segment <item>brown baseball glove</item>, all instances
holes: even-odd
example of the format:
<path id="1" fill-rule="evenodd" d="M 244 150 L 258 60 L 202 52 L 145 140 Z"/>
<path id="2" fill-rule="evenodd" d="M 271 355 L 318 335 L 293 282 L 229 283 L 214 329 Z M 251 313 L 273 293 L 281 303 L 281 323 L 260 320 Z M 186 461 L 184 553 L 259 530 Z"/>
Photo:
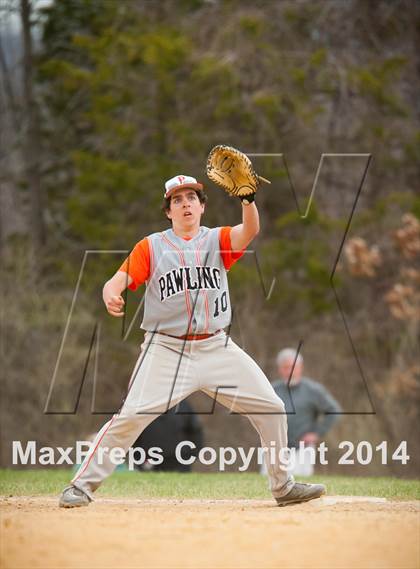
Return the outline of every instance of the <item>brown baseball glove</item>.
<path id="1" fill-rule="evenodd" d="M 232 147 L 224 145 L 218 145 L 213 148 L 209 154 L 207 161 L 207 176 L 214 182 L 222 187 L 229 195 L 239 197 L 243 203 L 248 204 L 254 201 L 255 194 L 261 181 L 271 184 L 271 182 L 257 175 L 249 158 L 243 153 Z"/>

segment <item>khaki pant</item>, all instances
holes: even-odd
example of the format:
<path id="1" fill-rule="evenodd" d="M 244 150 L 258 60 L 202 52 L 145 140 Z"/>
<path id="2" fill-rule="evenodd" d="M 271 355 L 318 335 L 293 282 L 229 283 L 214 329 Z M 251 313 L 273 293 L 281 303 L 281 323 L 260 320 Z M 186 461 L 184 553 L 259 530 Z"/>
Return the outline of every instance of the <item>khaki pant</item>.
<path id="1" fill-rule="evenodd" d="M 263 447 L 274 446 L 278 457 L 278 450 L 287 446 L 287 421 L 283 402 L 276 394 L 269 381 L 255 361 L 222 332 L 207 339 L 186 341 L 161 334 L 146 332 L 140 355 L 131 378 L 126 398 L 119 412 L 98 432 L 92 448 L 73 479 L 72 483 L 91 497 L 103 480 L 113 472 L 115 465 L 108 454 L 113 447 L 122 447 L 126 452 L 146 427 L 158 416 L 194 392 L 203 391 L 234 412 L 246 415 L 258 433 Z M 267 463 L 270 489 L 274 497 L 280 497 L 290 491 L 294 481 L 279 461 L 274 465 Z"/>

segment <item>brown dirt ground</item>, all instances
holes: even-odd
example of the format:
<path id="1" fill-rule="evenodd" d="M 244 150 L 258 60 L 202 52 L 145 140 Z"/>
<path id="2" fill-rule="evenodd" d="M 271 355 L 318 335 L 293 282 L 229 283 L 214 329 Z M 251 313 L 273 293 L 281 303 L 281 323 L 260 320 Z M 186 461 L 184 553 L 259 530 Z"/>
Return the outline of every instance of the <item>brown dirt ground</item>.
<path id="1" fill-rule="evenodd" d="M 1 567 L 11 569 L 44 568 L 99 568 L 283 568 L 343 568 L 366 569 L 393 568 L 404 569 L 420 567 L 420 502 L 395 502 L 327 497 L 305 504 L 279 508 L 270 500 L 165 500 L 99 499 L 86 508 L 68 510 L 58 509 L 56 497 L 26 497 L 0 498 L 0 551 Z"/>

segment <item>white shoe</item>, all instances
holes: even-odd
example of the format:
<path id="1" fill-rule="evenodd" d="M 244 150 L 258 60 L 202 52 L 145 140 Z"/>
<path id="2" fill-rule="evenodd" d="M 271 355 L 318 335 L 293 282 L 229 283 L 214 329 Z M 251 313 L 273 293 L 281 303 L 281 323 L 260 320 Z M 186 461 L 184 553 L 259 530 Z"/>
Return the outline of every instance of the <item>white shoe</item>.
<path id="1" fill-rule="evenodd" d="M 68 508 L 79 507 L 84 506 L 88 506 L 91 501 L 92 501 L 86 493 L 72 485 L 70 485 L 64 489 L 60 497 L 59 503 L 59 507 Z"/>
<path id="2" fill-rule="evenodd" d="M 279 497 L 275 498 L 278 506 L 286 506 L 290 504 L 305 502 L 318 498 L 322 495 L 326 493 L 326 487 L 321 484 L 312 484 L 295 482 L 291 490 L 284 496 Z"/>

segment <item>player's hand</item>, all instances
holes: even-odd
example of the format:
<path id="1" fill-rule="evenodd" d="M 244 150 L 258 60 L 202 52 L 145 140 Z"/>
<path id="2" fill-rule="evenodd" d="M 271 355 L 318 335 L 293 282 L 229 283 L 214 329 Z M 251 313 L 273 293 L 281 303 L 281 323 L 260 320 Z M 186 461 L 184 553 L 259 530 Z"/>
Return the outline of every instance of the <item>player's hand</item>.
<path id="1" fill-rule="evenodd" d="M 108 313 L 112 315 L 112 316 L 119 317 L 123 316 L 125 313 L 123 310 L 125 303 L 122 297 L 120 296 L 111 296 L 109 299 L 105 300 L 105 303 Z"/>
<path id="2" fill-rule="evenodd" d="M 316 446 L 319 440 L 319 437 L 317 433 L 313 432 L 307 432 L 309 433 L 305 433 L 301 438 L 301 442 L 302 440 L 306 445 Z"/>

